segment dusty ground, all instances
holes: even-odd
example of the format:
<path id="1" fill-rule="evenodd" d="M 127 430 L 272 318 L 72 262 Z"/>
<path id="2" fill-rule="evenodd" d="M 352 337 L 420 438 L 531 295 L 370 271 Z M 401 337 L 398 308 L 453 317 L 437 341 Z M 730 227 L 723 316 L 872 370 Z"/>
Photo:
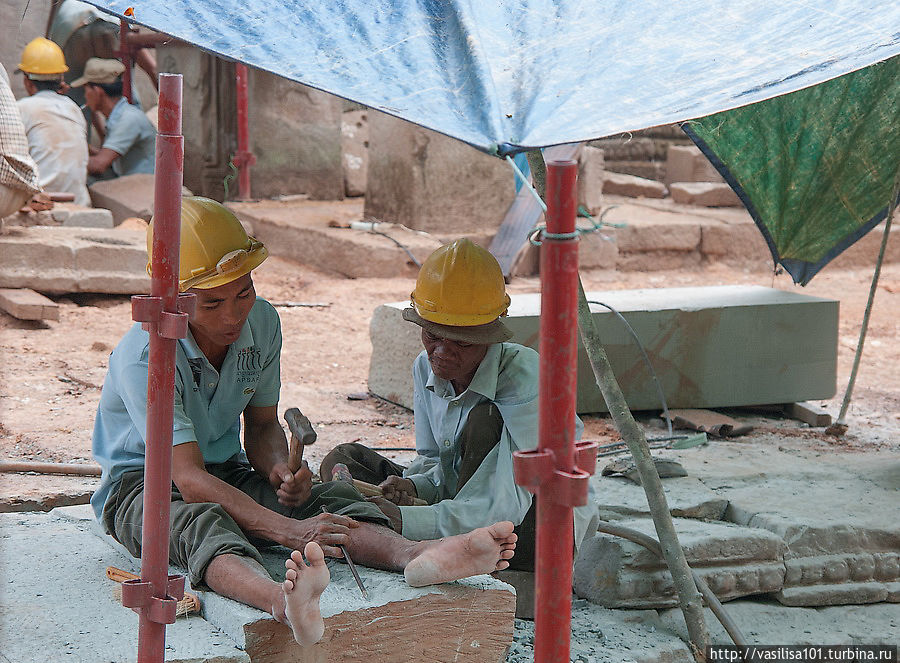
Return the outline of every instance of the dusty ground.
<path id="1" fill-rule="evenodd" d="M 368 336 L 369 316 L 380 303 L 407 299 L 413 283 L 407 278 L 348 280 L 331 276 L 273 257 L 256 272 L 257 293 L 273 302 L 321 303 L 318 307 L 280 307 L 284 333 L 282 409 L 297 405 L 314 422 L 319 434 L 319 442 L 306 453 L 314 466 L 334 444 L 357 440 L 381 447 L 412 447 L 412 414 L 375 398 L 352 400 L 347 396 L 365 393 L 371 348 Z M 0 311 L 0 459 L 90 463 L 91 428 L 109 353 L 131 323 L 128 298 L 96 295 L 59 298 L 60 322 L 36 323 L 19 321 Z M 859 451 L 900 447 L 900 264 L 884 268 L 848 420 L 850 428 L 845 438 L 835 439 L 791 421 L 768 418 L 754 420 L 761 426 L 744 440 L 751 443 L 819 451 L 832 448 Z M 871 278 L 871 270 L 833 270 L 826 268 L 802 292 L 841 300 L 838 393 L 823 404 L 836 418 L 850 371 Z M 762 264 L 759 272 L 734 271 L 713 265 L 698 271 L 627 273 L 595 271 L 582 274 L 587 290 L 699 285 L 750 284 L 795 289 L 787 275 L 774 276 Z M 0 504 L 89 489 L 93 480 L 76 478 L 0 474 Z M 608 440 L 617 436 L 606 418 L 586 417 L 586 438 Z M 537 278 L 516 279 L 509 288 L 514 293 L 540 290 Z M 408 458 L 402 451 L 395 457 Z"/>

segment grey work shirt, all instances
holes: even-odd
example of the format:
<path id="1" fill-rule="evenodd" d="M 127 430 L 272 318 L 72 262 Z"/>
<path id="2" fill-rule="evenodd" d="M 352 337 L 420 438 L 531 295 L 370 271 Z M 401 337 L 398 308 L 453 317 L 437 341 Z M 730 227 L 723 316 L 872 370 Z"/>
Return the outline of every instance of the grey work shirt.
<path id="1" fill-rule="evenodd" d="M 403 475 L 415 483 L 418 496 L 429 502 L 429 506 L 401 506 L 403 536 L 413 540 L 426 540 L 459 534 L 503 520 L 521 523 L 531 505 L 533 495 L 513 481 L 513 451 L 535 449 L 538 443 L 538 354 L 532 349 L 513 343 L 500 343 L 490 345 L 467 390 L 457 395 L 450 382 L 434 375 L 424 350 L 416 359 L 413 366 L 414 388 L 414 410 L 417 457 Z M 488 454 L 474 474 L 458 492 L 454 494 L 461 455 L 458 438 L 472 409 L 488 400 L 498 407 L 504 423 L 499 442 Z M 596 512 L 596 506 L 590 498 L 587 506 L 575 508 L 575 541 L 580 542 Z M 584 426 L 576 416 L 576 439 L 580 438 Z"/>
<path id="2" fill-rule="evenodd" d="M 140 109 L 128 103 L 125 97 L 121 97 L 112 110 L 106 122 L 106 137 L 102 147 L 110 149 L 121 155 L 112 162 L 112 170 L 118 176 L 140 173 L 153 173 L 155 168 L 155 150 L 156 132 L 148 119 Z"/>

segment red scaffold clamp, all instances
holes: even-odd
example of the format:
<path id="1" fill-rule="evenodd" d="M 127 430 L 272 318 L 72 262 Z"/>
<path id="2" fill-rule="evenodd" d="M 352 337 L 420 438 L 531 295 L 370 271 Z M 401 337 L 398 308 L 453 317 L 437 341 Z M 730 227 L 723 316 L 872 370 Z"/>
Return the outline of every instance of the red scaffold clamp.
<path id="1" fill-rule="evenodd" d="M 176 618 L 177 604 L 184 596 L 185 577 L 180 575 L 169 575 L 167 585 L 165 599 L 153 596 L 151 583 L 139 579 L 135 580 L 127 580 L 122 583 L 122 604 L 139 614 L 143 614 L 153 622 L 161 624 L 170 624 L 175 622 Z"/>
<path id="2" fill-rule="evenodd" d="M 566 471 L 555 468 L 552 451 L 538 449 L 527 451 L 514 451 L 513 465 L 515 482 L 535 494 L 540 490 L 545 492 L 552 502 L 562 506 L 575 507 L 587 504 L 589 479 L 596 472 L 596 462 L 598 443 L 593 441 L 575 442 L 574 449 L 576 466 L 573 471 Z"/>
<path id="3" fill-rule="evenodd" d="M 147 295 L 135 295 L 131 297 L 132 309 L 132 319 L 142 323 L 143 330 L 150 331 L 151 325 L 156 324 L 159 336 L 170 339 L 179 339 L 187 336 L 189 316 L 194 312 L 196 305 L 196 296 L 192 293 L 179 293 L 177 301 L 178 312 L 163 311 L 162 297 Z"/>

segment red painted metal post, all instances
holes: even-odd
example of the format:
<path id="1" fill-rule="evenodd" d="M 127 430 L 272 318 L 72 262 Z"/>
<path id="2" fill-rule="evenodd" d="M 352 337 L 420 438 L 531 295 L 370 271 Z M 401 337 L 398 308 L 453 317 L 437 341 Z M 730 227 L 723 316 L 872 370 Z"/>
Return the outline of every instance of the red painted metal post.
<path id="1" fill-rule="evenodd" d="M 236 87 L 237 125 L 238 151 L 233 159 L 234 165 L 239 168 L 238 189 L 240 198 L 246 200 L 251 198 L 250 167 L 255 162 L 255 158 L 249 149 L 249 125 L 248 108 L 249 104 L 248 81 L 248 71 L 246 65 L 239 63 L 235 63 Z"/>
<path id="2" fill-rule="evenodd" d="M 128 22 L 124 18 L 120 20 L 119 51 L 118 54 L 125 67 L 122 77 L 122 83 L 123 95 L 129 103 L 132 103 L 132 75 L 133 55 L 128 40 L 130 29 Z"/>
<path id="3" fill-rule="evenodd" d="M 156 145 L 155 188 L 151 295 L 147 299 L 156 301 L 159 313 L 157 319 L 144 322 L 150 336 L 144 501 L 143 514 L 141 582 L 150 585 L 151 595 L 137 611 L 140 615 L 138 649 L 138 663 L 161 663 L 164 659 L 166 623 L 170 623 L 166 611 L 153 605 L 165 605 L 172 601 L 168 564 L 169 533 L 176 338 L 183 337 L 187 327 L 187 315 L 179 309 L 178 283 L 179 267 L 181 197 L 183 175 L 183 137 L 181 133 L 182 99 L 182 76 L 162 73 L 159 78 L 159 132 Z M 137 314 L 136 319 L 150 317 Z"/>
<path id="4" fill-rule="evenodd" d="M 515 481 L 535 493 L 537 508 L 535 619 L 535 663 L 569 663 L 570 650 L 571 595 L 574 540 L 573 507 L 587 504 L 588 482 L 596 464 L 597 442 L 574 442 L 576 388 L 578 243 L 575 229 L 577 165 L 572 160 L 547 163 L 547 227 L 542 237 L 541 258 L 542 295 L 541 300 L 539 386 L 539 447 L 534 451 L 514 452 Z"/>

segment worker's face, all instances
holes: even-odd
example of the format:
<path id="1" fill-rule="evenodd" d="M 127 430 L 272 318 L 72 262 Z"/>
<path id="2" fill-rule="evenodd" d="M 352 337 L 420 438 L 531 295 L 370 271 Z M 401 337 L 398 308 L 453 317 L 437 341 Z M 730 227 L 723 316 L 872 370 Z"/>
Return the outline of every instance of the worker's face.
<path id="1" fill-rule="evenodd" d="M 467 388 L 485 355 L 489 346 L 485 345 L 467 343 L 445 339 L 430 333 L 423 328 L 422 333 L 422 341 L 430 362 L 431 367 L 436 376 L 455 383 Z"/>
<path id="2" fill-rule="evenodd" d="M 256 295 L 252 279 L 249 273 L 231 282 L 211 289 L 192 289 L 188 291 L 196 295 L 196 309 L 190 320 L 190 327 L 195 339 L 201 346 L 212 345 L 219 348 L 230 345 L 237 341 L 256 299 Z"/>
<path id="3" fill-rule="evenodd" d="M 87 82 L 84 87 L 85 104 L 92 110 L 98 110 L 99 98 L 99 88 Z"/>

